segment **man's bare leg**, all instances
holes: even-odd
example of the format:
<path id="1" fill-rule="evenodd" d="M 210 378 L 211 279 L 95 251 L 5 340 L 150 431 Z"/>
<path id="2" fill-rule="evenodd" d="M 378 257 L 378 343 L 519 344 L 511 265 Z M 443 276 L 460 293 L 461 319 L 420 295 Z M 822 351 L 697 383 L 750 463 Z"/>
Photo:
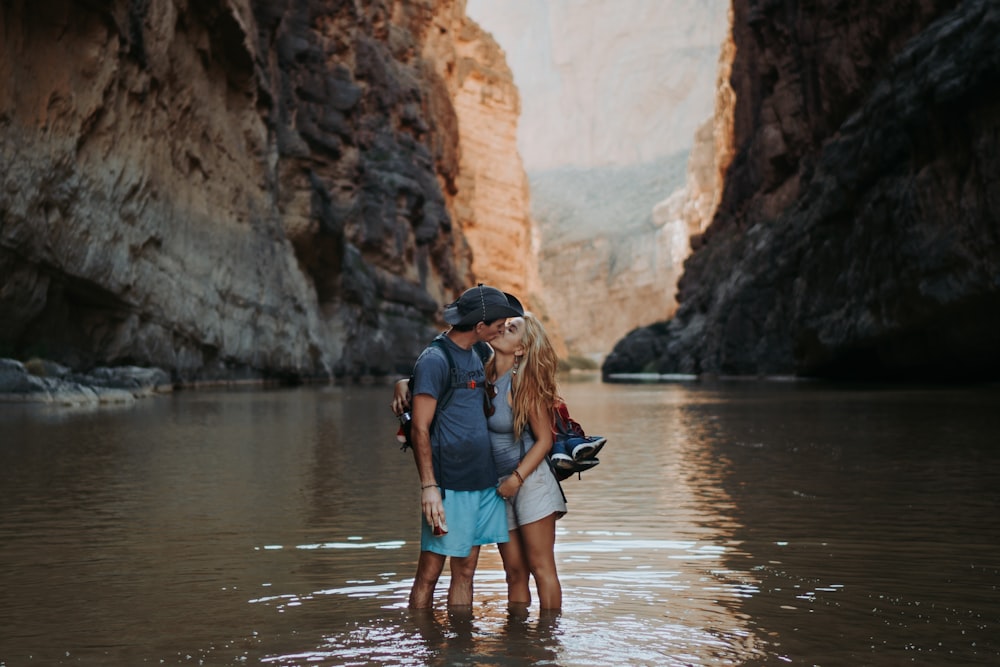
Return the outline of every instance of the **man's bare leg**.
<path id="1" fill-rule="evenodd" d="M 448 607 L 471 607 L 473 598 L 473 579 L 477 565 L 480 551 L 480 546 L 473 546 L 469 555 L 461 558 L 453 556 L 450 559 L 450 567 L 451 581 L 448 596 Z"/>
<path id="2" fill-rule="evenodd" d="M 411 590 L 409 600 L 409 609 L 426 609 L 432 606 L 435 587 L 443 569 L 446 556 L 428 551 L 422 551 L 419 557 L 417 570 Z"/>

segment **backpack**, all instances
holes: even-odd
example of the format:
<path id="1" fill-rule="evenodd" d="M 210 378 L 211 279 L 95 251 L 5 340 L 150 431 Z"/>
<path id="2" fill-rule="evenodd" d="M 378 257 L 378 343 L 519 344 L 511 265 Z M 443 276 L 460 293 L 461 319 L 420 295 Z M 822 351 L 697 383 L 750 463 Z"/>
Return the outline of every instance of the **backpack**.
<path id="1" fill-rule="evenodd" d="M 548 456 L 549 464 L 558 481 L 562 481 L 570 477 L 575 473 L 582 479 L 581 473 L 598 465 L 600 461 L 595 457 L 608 441 L 602 436 L 587 436 L 580 424 L 571 417 L 566 404 L 560 401 L 552 410 L 553 422 L 552 430 L 553 436 L 552 450 Z"/>

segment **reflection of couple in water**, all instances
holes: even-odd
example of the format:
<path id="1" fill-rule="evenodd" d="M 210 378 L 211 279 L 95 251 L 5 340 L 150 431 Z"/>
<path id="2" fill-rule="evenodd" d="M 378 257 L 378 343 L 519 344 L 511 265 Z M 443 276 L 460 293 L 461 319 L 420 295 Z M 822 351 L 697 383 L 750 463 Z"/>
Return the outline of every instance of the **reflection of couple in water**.
<path id="1" fill-rule="evenodd" d="M 421 353 L 413 370 L 413 386 L 408 397 L 405 380 L 398 382 L 392 408 L 399 415 L 409 406 L 412 416 L 410 437 L 420 479 L 422 520 L 421 552 L 409 600 L 410 609 L 429 609 L 446 558 L 450 558 L 449 610 L 472 607 L 473 578 L 482 544 L 497 543 L 504 564 L 511 614 L 530 605 L 529 575 L 535 582 L 540 608 L 548 613 L 562 607 L 562 593 L 554 558 L 555 521 L 566 512 L 565 498 L 545 458 L 552 446 L 551 413 L 558 398 L 556 392 L 557 357 L 541 323 L 510 294 L 482 285 L 469 289 L 444 310 L 444 319 L 452 326 Z"/>
<path id="2" fill-rule="evenodd" d="M 505 618 L 498 615 L 473 616 L 471 608 L 436 611 L 428 609 L 408 610 L 403 628 L 405 634 L 419 637 L 422 646 L 415 649 L 413 657 L 429 665 L 470 664 L 470 657 L 475 656 L 475 664 L 557 664 L 561 647 L 558 613 L 541 612 L 538 618 L 531 620 L 526 609 L 514 607 L 508 610 Z"/>

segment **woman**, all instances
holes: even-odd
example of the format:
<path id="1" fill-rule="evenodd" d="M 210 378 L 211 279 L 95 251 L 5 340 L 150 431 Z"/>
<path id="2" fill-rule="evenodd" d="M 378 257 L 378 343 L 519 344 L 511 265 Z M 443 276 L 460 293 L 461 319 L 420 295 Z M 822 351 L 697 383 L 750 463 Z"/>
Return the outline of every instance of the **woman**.
<path id="1" fill-rule="evenodd" d="M 523 317 L 509 318 L 502 334 L 491 341 L 495 356 L 486 365 L 487 380 L 495 386 L 494 410 L 488 421 L 492 449 L 500 480 L 497 492 L 508 501 L 509 542 L 498 546 L 505 568 L 510 605 L 530 605 L 529 574 L 534 578 L 541 609 L 552 610 L 561 608 L 562 594 L 554 555 L 555 521 L 566 513 L 566 503 L 560 487 L 545 458 L 552 446 L 552 409 L 558 400 L 556 388 L 557 357 L 540 321 L 527 311 Z"/>

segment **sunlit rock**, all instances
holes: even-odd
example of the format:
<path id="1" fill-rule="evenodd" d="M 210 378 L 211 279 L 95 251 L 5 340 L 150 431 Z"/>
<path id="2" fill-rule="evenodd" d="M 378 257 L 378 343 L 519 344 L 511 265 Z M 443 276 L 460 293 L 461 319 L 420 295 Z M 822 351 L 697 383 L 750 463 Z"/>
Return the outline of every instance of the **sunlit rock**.
<path id="1" fill-rule="evenodd" d="M 476 135 L 477 91 L 512 91 L 501 75 L 470 86 L 478 67 L 503 73 L 495 46 L 472 35 L 460 1 L 330 3 L 270 1 L 47 3 L 44 11 L 24 0 L 0 3 L 0 272 L 0 354 L 24 358 L 38 353 L 76 369 L 125 364 L 162 367 L 180 382 L 265 378 L 287 380 L 403 373 L 440 326 L 439 308 L 475 281 L 476 272 L 530 291 L 530 240 L 519 204 L 518 158 L 510 141 L 464 151 L 461 143 Z M 501 105 L 482 94 L 482 127 L 513 132 L 516 94 Z M 484 261 L 502 227 L 510 254 Z M 503 175 L 503 188 L 479 180 L 490 173 Z"/>

